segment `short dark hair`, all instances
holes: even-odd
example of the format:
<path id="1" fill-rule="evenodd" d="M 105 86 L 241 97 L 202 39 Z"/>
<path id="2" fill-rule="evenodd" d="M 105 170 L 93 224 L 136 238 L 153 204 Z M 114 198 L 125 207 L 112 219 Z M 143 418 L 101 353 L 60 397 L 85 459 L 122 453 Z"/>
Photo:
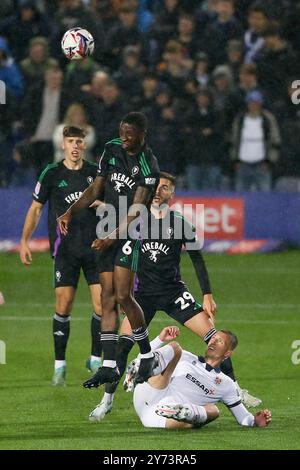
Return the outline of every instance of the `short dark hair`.
<path id="1" fill-rule="evenodd" d="M 170 181 L 175 188 L 176 182 L 176 177 L 171 174 L 167 172 L 160 172 L 160 178 L 162 178 L 166 179 Z"/>
<path id="2" fill-rule="evenodd" d="M 229 330 L 225 330 L 221 329 L 219 331 L 225 334 L 229 337 L 230 341 L 230 346 L 232 351 L 237 347 L 238 343 L 238 339 L 236 335 L 232 332 Z"/>
<path id="3" fill-rule="evenodd" d="M 147 125 L 148 125 L 146 116 L 143 113 L 139 112 L 130 112 L 122 118 L 121 122 L 136 126 L 139 130 L 146 131 L 147 129 Z"/>
<path id="4" fill-rule="evenodd" d="M 85 129 L 75 126 L 65 126 L 63 130 L 63 137 L 76 137 L 85 138 L 87 133 L 86 133 Z"/>

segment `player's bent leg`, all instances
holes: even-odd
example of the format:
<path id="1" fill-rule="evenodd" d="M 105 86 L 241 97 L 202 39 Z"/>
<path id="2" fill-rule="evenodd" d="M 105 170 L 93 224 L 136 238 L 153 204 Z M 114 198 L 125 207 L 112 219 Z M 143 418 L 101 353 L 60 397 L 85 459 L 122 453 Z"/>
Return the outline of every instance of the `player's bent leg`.
<path id="1" fill-rule="evenodd" d="M 132 278 L 133 274 L 129 269 L 115 265 L 114 276 L 114 283 L 116 291 L 116 299 L 126 313 L 132 329 L 134 340 L 137 342 L 140 349 L 141 358 L 139 370 L 138 374 L 136 378 L 136 383 L 142 383 L 148 380 L 153 374 L 153 370 L 155 363 L 155 358 L 150 346 L 147 327 L 145 321 L 143 311 L 132 295 Z"/>
<path id="2" fill-rule="evenodd" d="M 205 340 L 206 335 L 211 331 L 213 336 L 216 331 L 213 324 L 211 319 L 204 312 L 200 312 L 195 315 L 184 323 L 184 326 L 191 330 L 193 332 L 198 336 Z"/>
<path id="3" fill-rule="evenodd" d="M 213 421 L 219 417 L 219 409 L 214 405 L 208 405 L 200 406 L 192 404 L 170 404 L 160 403 L 156 406 L 155 413 L 158 415 L 167 418 L 165 428 L 176 429 L 182 428 L 181 423 L 189 424 L 191 428 L 192 427 L 201 427 L 209 422 Z"/>
<path id="4" fill-rule="evenodd" d="M 66 377 L 66 350 L 70 332 L 70 315 L 76 291 L 75 287 L 69 286 L 64 286 L 55 288 L 56 304 L 56 312 L 53 319 L 53 332 L 55 356 L 54 373 L 52 379 L 52 385 L 57 386 L 64 386 Z"/>
<path id="5" fill-rule="evenodd" d="M 156 389 L 165 389 L 168 385 L 170 381 L 172 375 L 181 357 L 182 353 L 182 349 L 180 345 L 176 342 L 172 342 L 165 346 L 164 346 L 156 351 L 159 355 L 159 362 L 161 369 L 161 373 L 155 376 L 151 377 L 148 381 L 149 385 Z"/>

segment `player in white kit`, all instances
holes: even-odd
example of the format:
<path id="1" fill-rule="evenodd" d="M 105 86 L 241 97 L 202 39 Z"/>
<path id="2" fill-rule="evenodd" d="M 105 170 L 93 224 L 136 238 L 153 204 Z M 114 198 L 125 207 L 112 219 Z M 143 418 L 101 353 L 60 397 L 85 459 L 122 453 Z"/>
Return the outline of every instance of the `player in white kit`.
<path id="1" fill-rule="evenodd" d="M 158 365 L 155 371 L 157 375 L 150 378 L 147 382 L 137 385 L 134 391 L 134 407 L 144 427 L 167 428 L 182 428 L 200 427 L 219 417 L 219 411 L 215 403 L 222 402 L 227 406 L 239 424 L 245 426 L 251 426 L 266 427 L 271 421 L 271 412 L 267 410 L 260 411 L 253 415 L 243 405 L 235 384 L 233 380 L 221 372 L 219 368 L 221 363 L 225 358 L 230 357 L 238 342 L 236 336 L 230 331 L 220 330 L 212 337 L 205 352 L 205 357 L 198 356 L 182 349 L 178 343 L 174 341 L 163 347 L 163 342 L 170 341 L 178 336 L 180 330 L 176 327 L 166 327 L 151 343 L 152 350 L 156 351 Z"/>

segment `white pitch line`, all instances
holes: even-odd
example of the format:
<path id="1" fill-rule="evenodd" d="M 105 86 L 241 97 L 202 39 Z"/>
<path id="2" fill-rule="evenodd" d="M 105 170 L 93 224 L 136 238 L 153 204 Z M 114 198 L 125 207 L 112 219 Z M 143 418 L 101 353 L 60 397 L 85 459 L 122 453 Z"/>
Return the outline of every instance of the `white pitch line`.
<path id="1" fill-rule="evenodd" d="M 283 325 L 300 324 L 300 320 L 271 320 L 273 321 L 267 320 L 231 319 L 225 318 L 227 319 L 221 319 L 220 323 L 252 324 Z M 52 317 L 45 317 L 23 316 L 0 316 L 0 321 L 18 321 L 22 322 L 27 321 L 37 321 L 48 322 L 52 321 Z M 87 316 L 85 317 L 72 316 L 72 321 L 79 322 L 87 322 L 91 319 Z M 168 318 L 166 314 L 164 318 L 154 318 L 151 322 L 160 323 L 165 323 Z"/>

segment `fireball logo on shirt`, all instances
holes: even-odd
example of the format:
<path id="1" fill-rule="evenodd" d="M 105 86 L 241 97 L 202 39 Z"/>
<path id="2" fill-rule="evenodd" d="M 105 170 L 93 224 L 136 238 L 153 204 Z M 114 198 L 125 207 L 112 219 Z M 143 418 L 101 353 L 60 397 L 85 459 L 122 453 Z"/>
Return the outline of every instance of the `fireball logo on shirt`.
<path id="1" fill-rule="evenodd" d="M 218 377 L 215 378 L 215 383 L 216 385 L 220 385 L 222 381 L 222 379 Z"/>
<path id="2" fill-rule="evenodd" d="M 157 242 L 152 242 L 144 242 L 141 249 L 142 253 L 146 253 L 149 252 L 149 260 L 155 262 L 153 263 L 157 263 L 158 259 L 158 255 L 162 254 L 167 255 L 170 248 L 171 247 L 169 247 L 163 243 Z"/>
<path id="3" fill-rule="evenodd" d="M 134 181 L 129 177 L 122 173 L 119 173 L 113 172 L 110 177 L 110 181 L 115 184 L 114 189 L 116 192 L 120 193 L 121 188 L 126 186 L 131 189 L 135 186 L 136 182 Z"/>
<path id="4" fill-rule="evenodd" d="M 116 190 L 119 194 L 121 192 L 121 188 L 125 186 L 124 183 L 117 181 L 115 183 L 115 188 L 114 186 L 115 192 Z"/>
<path id="5" fill-rule="evenodd" d="M 150 254 L 151 252 L 149 259 L 150 260 L 155 262 L 156 264 L 157 260 L 157 255 L 161 252 L 158 250 L 150 250 Z"/>

